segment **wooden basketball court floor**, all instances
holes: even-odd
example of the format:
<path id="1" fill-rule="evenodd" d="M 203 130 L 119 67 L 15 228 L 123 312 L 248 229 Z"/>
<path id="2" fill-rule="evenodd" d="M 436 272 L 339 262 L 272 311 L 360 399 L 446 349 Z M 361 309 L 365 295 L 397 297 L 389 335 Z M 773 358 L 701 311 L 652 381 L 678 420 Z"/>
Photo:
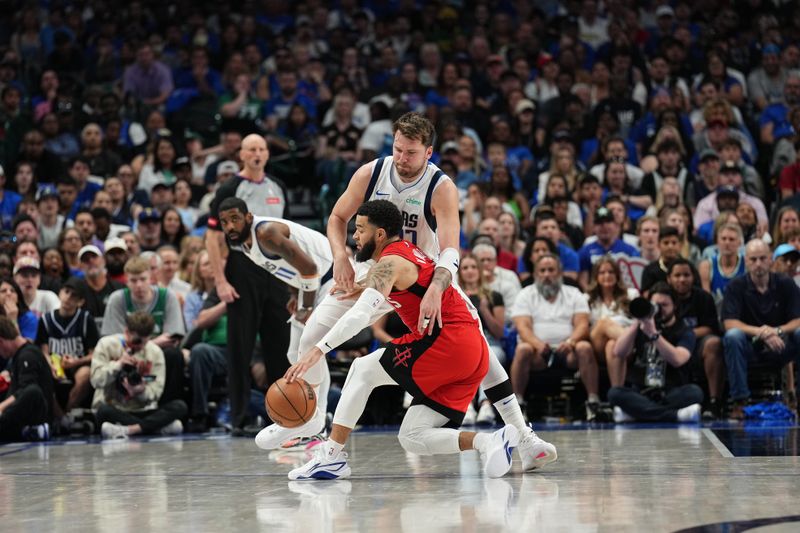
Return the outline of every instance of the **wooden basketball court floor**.
<path id="1" fill-rule="evenodd" d="M 3 533 L 92 531 L 131 532 L 263 531 L 268 532 L 457 532 L 461 531 L 632 532 L 800 531 L 800 427 L 721 426 L 648 426 L 542 426 L 539 433 L 558 447 L 560 460 L 537 473 L 521 473 L 518 462 L 507 477 L 492 480 L 482 477 L 479 456 L 474 452 L 451 456 L 421 457 L 406 454 L 397 442 L 395 431 L 355 432 L 349 446 L 353 477 L 344 481 L 288 482 L 286 473 L 309 458 L 304 452 L 263 452 L 249 439 L 215 435 L 108 442 L 70 441 L 0 446 L 0 529 Z"/>

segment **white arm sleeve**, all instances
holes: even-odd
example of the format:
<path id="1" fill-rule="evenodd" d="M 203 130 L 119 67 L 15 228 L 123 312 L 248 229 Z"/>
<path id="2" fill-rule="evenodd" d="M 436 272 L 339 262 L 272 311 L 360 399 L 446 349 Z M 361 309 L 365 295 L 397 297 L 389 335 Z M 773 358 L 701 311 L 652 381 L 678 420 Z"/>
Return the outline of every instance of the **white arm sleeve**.
<path id="1" fill-rule="evenodd" d="M 341 317 L 316 346 L 325 354 L 353 337 L 366 327 L 370 325 L 372 316 L 377 308 L 385 301 L 384 295 L 372 288 L 366 288 L 354 305 Z"/>

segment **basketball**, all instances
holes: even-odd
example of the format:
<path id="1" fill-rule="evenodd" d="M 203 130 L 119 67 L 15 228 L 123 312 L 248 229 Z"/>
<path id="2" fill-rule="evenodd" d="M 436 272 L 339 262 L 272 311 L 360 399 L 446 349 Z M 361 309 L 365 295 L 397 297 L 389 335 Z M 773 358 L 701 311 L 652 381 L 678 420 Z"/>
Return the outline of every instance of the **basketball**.
<path id="1" fill-rule="evenodd" d="M 290 384 L 283 378 L 279 378 L 268 390 L 265 396 L 265 407 L 271 419 L 280 426 L 288 428 L 298 427 L 308 421 L 313 416 L 316 406 L 316 396 L 312 387 L 302 379 L 296 379 Z"/>

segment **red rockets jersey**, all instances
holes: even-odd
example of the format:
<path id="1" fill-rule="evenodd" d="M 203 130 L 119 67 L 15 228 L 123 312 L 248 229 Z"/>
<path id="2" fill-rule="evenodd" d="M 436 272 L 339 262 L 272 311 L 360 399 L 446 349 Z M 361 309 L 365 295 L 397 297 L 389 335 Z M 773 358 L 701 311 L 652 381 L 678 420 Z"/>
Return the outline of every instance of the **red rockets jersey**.
<path id="1" fill-rule="evenodd" d="M 422 252 L 418 247 L 405 240 L 399 240 L 386 246 L 380 256 L 397 255 L 415 264 L 418 269 L 418 279 L 413 285 L 404 290 L 397 290 L 393 288 L 387 300 L 396 310 L 399 316 L 415 337 L 420 336 L 416 333 L 418 324 L 420 303 L 431 282 L 436 266 L 433 260 Z M 443 292 L 441 308 L 443 325 L 459 323 L 477 323 L 478 316 L 477 311 L 466 296 L 455 285 L 451 285 Z"/>

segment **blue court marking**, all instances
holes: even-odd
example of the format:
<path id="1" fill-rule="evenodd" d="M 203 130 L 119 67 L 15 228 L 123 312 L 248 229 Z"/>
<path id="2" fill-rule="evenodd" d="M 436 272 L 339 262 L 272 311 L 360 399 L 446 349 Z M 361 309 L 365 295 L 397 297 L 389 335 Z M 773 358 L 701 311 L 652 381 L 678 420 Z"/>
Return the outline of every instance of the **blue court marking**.
<path id="1" fill-rule="evenodd" d="M 6 451 L 2 451 L 4 447 L 0 447 L 0 457 L 14 454 L 22 452 L 34 447 L 38 445 L 35 443 L 29 443 L 31 444 L 24 445 L 20 447 L 12 449 Z M 13 446 L 12 444 L 7 446 Z"/>

